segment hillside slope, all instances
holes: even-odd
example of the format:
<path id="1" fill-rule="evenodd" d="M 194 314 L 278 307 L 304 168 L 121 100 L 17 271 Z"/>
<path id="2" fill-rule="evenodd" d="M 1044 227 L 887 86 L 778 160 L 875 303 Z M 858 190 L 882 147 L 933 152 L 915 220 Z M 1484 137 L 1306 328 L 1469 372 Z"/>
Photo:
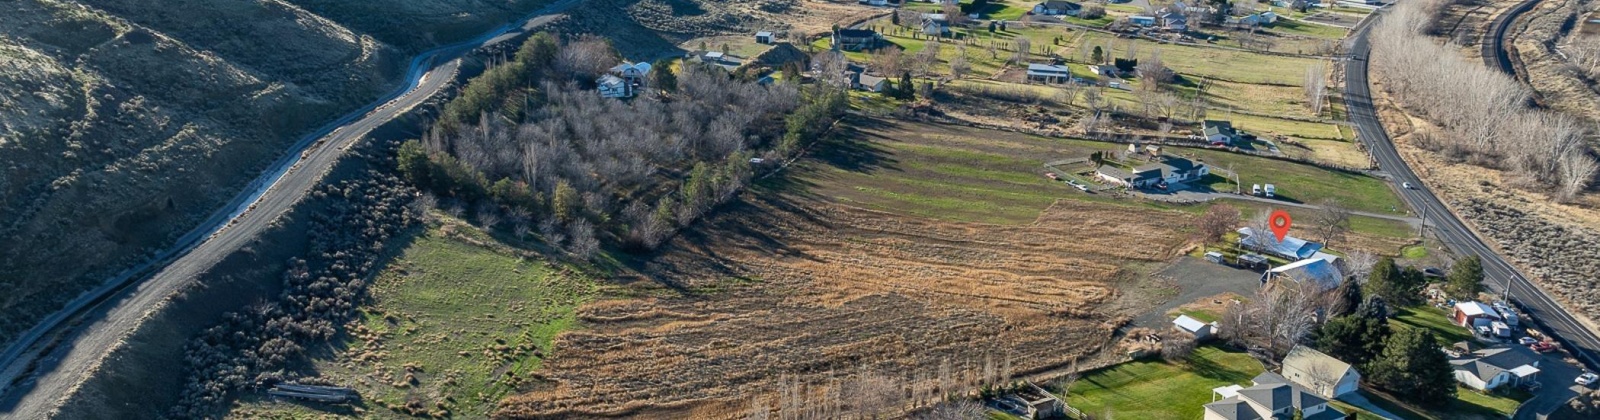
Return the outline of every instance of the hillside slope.
<path id="1" fill-rule="evenodd" d="M 396 87 L 411 53 L 498 25 L 547 2 L 540 0 L 333 1 L 329 0 L 178 0 L 155 2 L 136 0 L 0 0 L 0 91 L 0 237 L 0 287 L 10 292 L 0 296 L 0 344 L 115 272 L 167 246 L 219 206 L 302 135 Z"/>

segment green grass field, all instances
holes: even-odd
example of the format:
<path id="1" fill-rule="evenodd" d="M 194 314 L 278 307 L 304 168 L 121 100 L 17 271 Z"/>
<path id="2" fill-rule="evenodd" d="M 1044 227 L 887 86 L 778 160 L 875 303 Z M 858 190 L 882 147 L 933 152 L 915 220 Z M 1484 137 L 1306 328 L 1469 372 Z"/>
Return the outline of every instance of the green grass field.
<path id="1" fill-rule="evenodd" d="M 1133 44 L 1135 58 L 1146 59 L 1154 51 L 1159 49 L 1163 62 L 1169 67 L 1182 74 L 1213 78 L 1243 83 L 1265 83 L 1298 86 L 1303 85 L 1306 68 L 1322 61 L 1316 59 L 1292 57 L 1283 57 L 1217 48 L 1158 43 L 1141 39 L 1120 39 L 1112 35 L 1100 33 L 1087 33 L 1082 36 L 1074 48 L 1080 49 L 1111 45 L 1107 57 L 1123 57 Z M 1075 58 L 1079 54 L 1063 54 Z"/>
<path id="2" fill-rule="evenodd" d="M 1134 361 L 1087 373 L 1074 383 L 1066 396 L 1068 404 L 1088 414 L 1098 416 L 1109 411 L 1117 418 L 1160 419 L 1195 419 L 1203 417 L 1203 405 L 1211 402 L 1213 388 L 1236 384 L 1249 386 L 1253 377 L 1264 371 L 1262 365 L 1246 353 L 1224 350 L 1214 347 L 1201 347 L 1196 350 L 1185 363 L 1175 364 L 1162 361 Z"/>
<path id="3" fill-rule="evenodd" d="M 500 399 L 515 392 L 541 364 L 540 354 L 549 354 L 553 337 L 576 324 L 574 309 L 597 292 L 591 280 L 535 258 L 518 255 L 475 229 L 459 223 L 448 223 L 449 228 L 470 239 L 464 240 L 434 229 L 413 242 L 371 285 L 371 301 L 360 308 L 361 321 L 338 347 L 350 349 L 333 358 L 319 358 L 314 365 L 323 377 L 358 390 L 370 411 L 407 404 L 408 399 L 422 398 L 427 409 L 444 408 L 459 416 L 477 417 L 491 412 Z M 305 409 L 299 405 L 273 404 L 256 408 L 293 413 Z M 417 380 L 408 382 L 405 378 L 409 372 Z"/>
<path id="4" fill-rule="evenodd" d="M 1387 214 L 1404 214 L 1395 210 L 1404 209 L 1395 193 L 1383 180 L 1362 174 L 1328 170 L 1305 164 L 1250 156 L 1215 150 L 1197 149 L 1174 149 L 1176 153 L 1196 155 L 1212 166 L 1226 168 L 1231 165 L 1240 177 L 1240 183 L 1246 186 L 1271 183 L 1277 187 L 1279 200 L 1314 204 L 1325 198 L 1338 199 L 1344 206 L 1356 210 Z"/>
<path id="5" fill-rule="evenodd" d="M 1471 334 L 1466 328 L 1454 325 L 1451 321 L 1449 313 L 1444 309 L 1424 305 L 1397 309 L 1397 316 L 1392 319 L 1391 326 L 1398 328 L 1424 328 L 1432 330 L 1442 346 L 1471 339 Z"/>

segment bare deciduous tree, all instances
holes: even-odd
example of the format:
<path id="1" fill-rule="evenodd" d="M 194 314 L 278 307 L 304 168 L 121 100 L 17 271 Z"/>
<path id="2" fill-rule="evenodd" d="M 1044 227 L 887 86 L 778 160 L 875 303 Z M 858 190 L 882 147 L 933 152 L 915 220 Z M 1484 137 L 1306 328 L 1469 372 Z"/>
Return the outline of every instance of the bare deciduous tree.
<path id="1" fill-rule="evenodd" d="M 1326 91 L 1327 83 L 1324 64 L 1319 62 L 1308 66 L 1304 86 L 1306 97 L 1306 104 L 1313 115 L 1320 115 L 1324 105 L 1326 97 Z"/>
<path id="2" fill-rule="evenodd" d="M 1318 209 L 1313 212 L 1313 222 L 1315 226 L 1315 232 L 1326 246 L 1332 247 L 1336 241 L 1342 242 L 1351 229 L 1350 224 L 1351 211 L 1335 198 L 1328 198 L 1318 202 Z"/>

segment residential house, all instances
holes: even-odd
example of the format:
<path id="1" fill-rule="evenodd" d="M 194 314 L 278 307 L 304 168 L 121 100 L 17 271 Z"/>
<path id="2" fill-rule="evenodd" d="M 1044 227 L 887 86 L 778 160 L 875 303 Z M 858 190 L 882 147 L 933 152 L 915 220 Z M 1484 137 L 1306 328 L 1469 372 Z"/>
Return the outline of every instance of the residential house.
<path id="1" fill-rule="evenodd" d="M 1231 145 L 1237 142 L 1240 137 L 1229 121 L 1209 120 L 1205 120 L 1202 125 L 1204 135 L 1209 143 L 1213 145 Z"/>
<path id="2" fill-rule="evenodd" d="M 1170 11 L 1158 15 L 1164 28 L 1170 31 L 1182 32 L 1187 30 L 1187 18 L 1181 13 L 1174 11 Z"/>
<path id="3" fill-rule="evenodd" d="M 1131 171 L 1120 167 L 1109 165 L 1101 165 L 1096 171 L 1097 177 L 1112 183 L 1132 188 L 1143 188 L 1154 187 L 1163 188 L 1170 185 L 1175 185 L 1202 178 L 1209 174 L 1209 169 L 1205 164 L 1175 157 L 1166 157 L 1160 161 L 1132 168 Z"/>
<path id="4" fill-rule="evenodd" d="M 1151 27 L 1156 26 L 1157 22 L 1156 17 L 1147 15 L 1134 15 L 1129 17 L 1129 21 L 1131 24 L 1143 27 Z"/>
<path id="5" fill-rule="evenodd" d="M 1225 22 L 1231 25 L 1247 27 L 1269 25 L 1276 22 L 1278 16 L 1272 12 L 1260 12 L 1241 17 L 1228 17 Z"/>
<path id="6" fill-rule="evenodd" d="M 1488 305 L 1476 301 L 1456 302 L 1453 313 L 1453 321 L 1456 325 L 1469 328 L 1481 325 L 1486 325 L 1502 320 L 1498 312 L 1493 308 Z"/>
<path id="7" fill-rule="evenodd" d="M 934 36 L 949 36 L 953 33 L 950 28 L 949 19 L 947 15 L 941 13 L 923 14 L 921 24 L 922 32 L 927 35 Z"/>
<path id="8" fill-rule="evenodd" d="M 652 68 L 651 64 L 643 62 L 635 63 L 625 61 L 613 67 L 608 71 L 611 73 L 633 83 L 642 83 L 648 75 Z"/>
<path id="9" fill-rule="evenodd" d="M 1206 323 L 1186 315 L 1180 315 L 1172 321 L 1175 328 L 1192 336 L 1198 341 L 1203 341 L 1209 339 L 1215 335 L 1217 326 L 1215 323 Z"/>
<path id="10" fill-rule="evenodd" d="M 1334 399 L 1358 390 L 1361 374 L 1349 364 L 1306 346 L 1298 345 L 1291 350 L 1282 362 L 1282 375 L 1292 382 L 1325 398 Z"/>
<path id="11" fill-rule="evenodd" d="M 1314 281 L 1324 289 L 1331 289 L 1339 286 L 1344 281 L 1344 275 L 1338 266 L 1327 260 L 1313 256 L 1271 269 L 1266 273 L 1267 279 L 1286 279 L 1299 282 L 1304 281 Z M 1315 254 L 1322 254 L 1320 251 Z"/>
<path id="12" fill-rule="evenodd" d="M 1069 67 L 1064 64 L 1039 64 L 1029 63 L 1027 71 L 1027 79 L 1033 81 L 1039 81 L 1049 83 L 1065 83 L 1072 80 L 1072 75 Z"/>
<path id="13" fill-rule="evenodd" d="M 860 0 L 859 3 L 868 5 L 873 6 L 888 6 L 888 0 Z"/>
<path id="14" fill-rule="evenodd" d="M 1298 261 L 1311 258 L 1323 248 L 1322 244 L 1286 235 L 1281 242 L 1270 232 L 1260 232 L 1263 236 L 1259 239 L 1255 239 L 1256 233 L 1252 227 L 1242 227 L 1237 231 L 1240 235 L 1239 242 L 1242 247 L 1251 250 L 1270 254 L 1291 260 Z"/>
<path id="15" fill-rule="evenodd" d="M 880 34 L 873 30 L 861 29 L 840 29 L 832 35 L 832 44 L 835 48 L 847 51 L 854 51 L 869 50 L 878 47 L 882 39 Z"/>
<path id="16" fill-rule="evenodd" d="M 1269 372 L 1265 372 L 1252 379 L 1254 385 L 1247 388 L 1237 385 L 1213 388 L 1214 402 L 1204 405 L 1204 420 L 1274 420 L 1292 418 L 1297 410 L 1303 420 L 1330 420 L 1344 418 L 1345 414 L 1337 409 L 1329 406 L 1328 400 L 1292 383 L 1282 376 Z"/>
<path id="17" fill-rule="evenodd" d="M 852 88 L 873 92 L 882 92 L 887 86 L 887 79 L 883 77 L 862 73 L 856 77 L 852 84 Z"/>
<path id="18" fill-rule="evenodd" d="M 760 31 L 755 34 L 755 42 L 762 44 L 772 44 L 774 41 L 774 34 L 769 31 Z"/>
<path id="19" fill-rule="evenodd" d="M 1077 16 L 1082 8 L 1081 4 L 1063 0 L 1049 0 L 1038 4 L 1033 8 L 1033 13 L 1037 15 L 1056 16 Z"/>
<path id="20" fill-rule="evenodd" d="M 599 77 L 597 81 L 598 89 L 599 94 L 603 97 L 610 98 L 624 98 L 633 96 L 633 90 L 632 85 L 625 80 L 612 74 L 606 74 Z"/>
<path id="21" fill-rule="evenodd" d="M 1541 358 L 1539 354 L 1523 346 L 1511 345 L 1500 345 L 1463 354 L 1450 360 L 1455 379 L 1464 386 L 1481 391 L 1489 391 L 1505 385 L 1516 386 L 1537 380 L 1538 369 Z"/>
<path id="22" fill-rule="evenodd" d="M 1119 77 L 1120 72 L 1115 66 L 1111 65 L 1102 64 L 1100 65 L 1092 65 L 1088 67 L 1091 72 L 1097 75 L 1108 78 L 1114 78 Z"/>

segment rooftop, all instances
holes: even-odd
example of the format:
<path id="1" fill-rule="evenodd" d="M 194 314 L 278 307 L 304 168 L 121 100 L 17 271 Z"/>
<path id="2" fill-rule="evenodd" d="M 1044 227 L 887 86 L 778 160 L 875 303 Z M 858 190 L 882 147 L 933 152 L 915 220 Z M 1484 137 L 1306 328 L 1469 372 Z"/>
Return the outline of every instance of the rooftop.
<path id="1" fill-rule="evenodd" d="M 1459 302 L 1455 305 L 1455 309 L 1467 316 L 1487 316 L 1499 319 L 1498 312 L 1488 305 L 1475 301 L 1467 301 L 1465 302 Z"/>
<path id="2" fill-rule="evenodd" d="M 1172 322 L 1178 327 L 1186 331 L 1195 332 L 1207 326 L 1208 324 L 1186 315 L 1180 315 Z"/>

